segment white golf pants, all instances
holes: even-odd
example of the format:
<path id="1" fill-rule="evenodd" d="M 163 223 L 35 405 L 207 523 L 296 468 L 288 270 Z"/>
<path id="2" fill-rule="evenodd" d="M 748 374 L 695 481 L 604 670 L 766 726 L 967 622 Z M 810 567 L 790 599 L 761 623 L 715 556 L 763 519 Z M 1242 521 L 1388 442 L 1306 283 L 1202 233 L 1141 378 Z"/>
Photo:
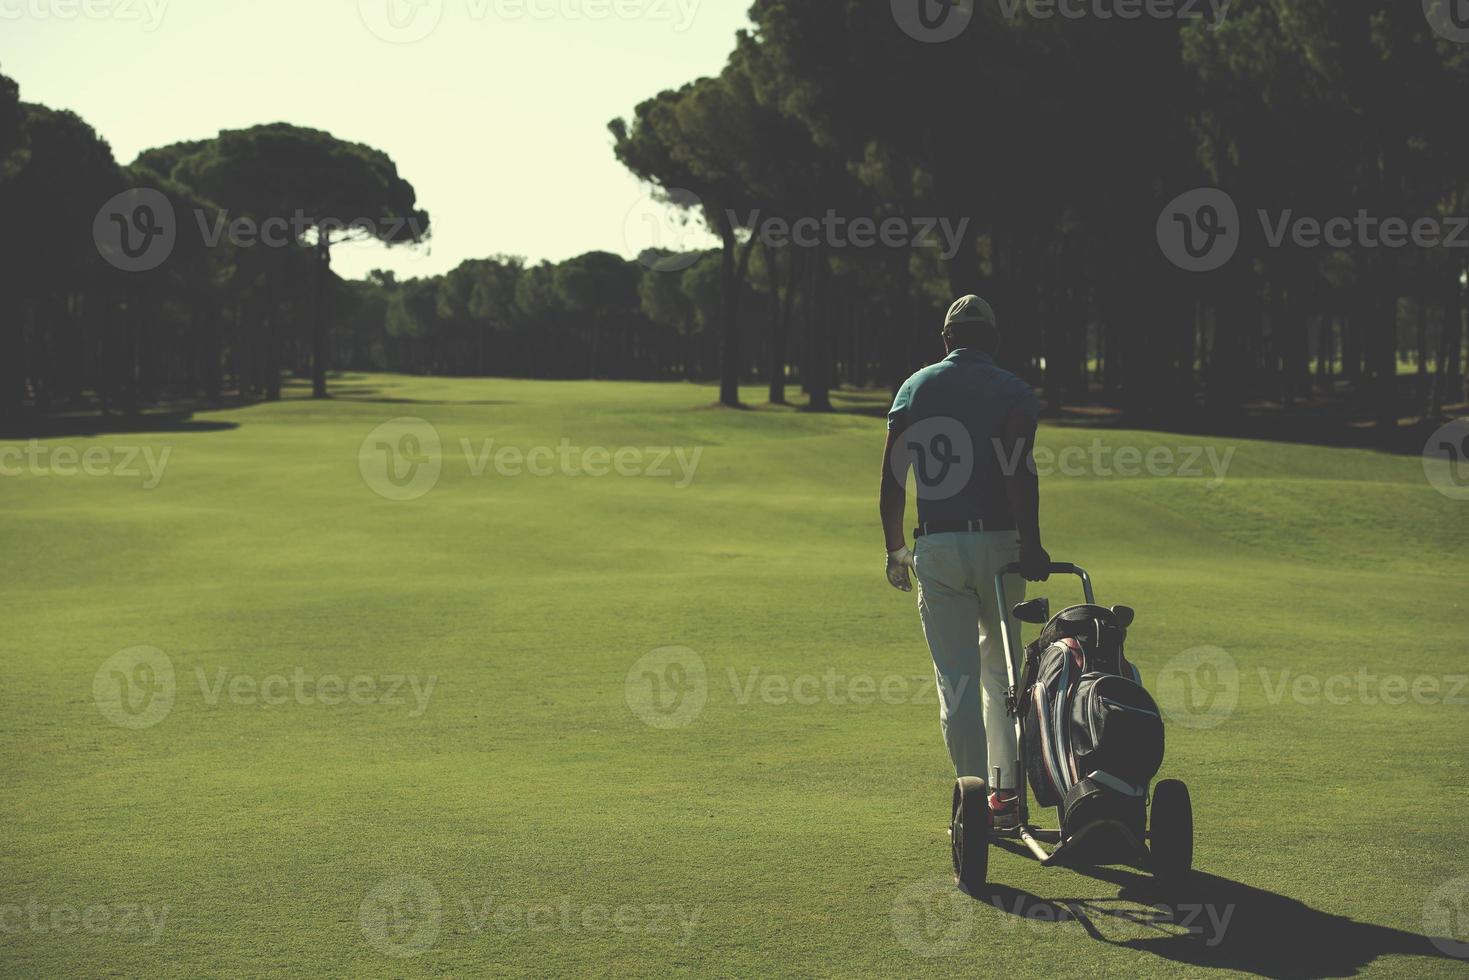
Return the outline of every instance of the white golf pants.
<path id="1" fill-rule="evenodd" d="M 921 621 L 934 664 L 940 705 L 940 725 L 957 775 L 991 779 L 990 765 L 999 766 L 1004 789 L 1016 786 L 1014 768 L 1017 752 L 1014 722 L 1006 713 L 1005 696 L 1008 680 L 997 602 L 994 592 L 994 572 L 1019 558 L 1019 543 L 1014 530 L 989 532 L 962 532 L 927 535 L 915 541 L 914 558 Z M 1025 597 L 1025 581 L 1014 573 L 1005 578 L 1006 600 L 1011 606 Z M 1019 643 L 1019 623 L 1012 617 L 1009 622 L 1010 635 Z"/>

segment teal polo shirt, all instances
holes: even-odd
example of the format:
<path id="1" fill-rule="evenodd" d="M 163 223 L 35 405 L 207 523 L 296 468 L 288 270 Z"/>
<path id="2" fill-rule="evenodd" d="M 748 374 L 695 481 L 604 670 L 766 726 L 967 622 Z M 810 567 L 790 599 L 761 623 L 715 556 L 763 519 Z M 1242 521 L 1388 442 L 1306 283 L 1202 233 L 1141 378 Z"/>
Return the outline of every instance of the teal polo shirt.
<path id="1" fill-rule="evenodd" d="M 917 371 L 901 386 L 888 415 L 888 428 L 901 434 L 893 455 L 897 466 L 915 475 L 919 523 L 981 520 L 997 529 L 1015 527 L 1003 481 L 1009 466 L 1021 464 L 1006 459 L 1002 441 L 1005 419 L 1016 410 L 1036 418 L 1039 406 L 1031 385 L 997 365 L 990 354 L 977 350 L 959 348 L 943 360 Z"/>

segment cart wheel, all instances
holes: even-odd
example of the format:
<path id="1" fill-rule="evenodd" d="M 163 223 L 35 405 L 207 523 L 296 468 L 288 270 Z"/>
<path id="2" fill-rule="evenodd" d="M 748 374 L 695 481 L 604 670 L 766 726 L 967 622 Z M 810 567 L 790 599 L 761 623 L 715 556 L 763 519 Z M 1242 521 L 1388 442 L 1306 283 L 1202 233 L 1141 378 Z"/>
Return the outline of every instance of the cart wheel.
<path id="1" fill-rule="evenodd" d="M 1161 780 L 1155 787 L 1152 799 L 1150 822 L 1150 852 L 1154 876 L 1161 881 L 1175 883 L 1184 880 L 1191 870 L 1193 846 L 1193 821 L 1190 794 L 1185 784 L 1177 779 Z"/>
<path id="2" fill-rule="evenodd" d="M 984 883 L 986 878 L 989 847 L 989 835 L 992 819 L 988 803 L 988 788 L 983 778 L 968 776 L 958 779 L 954 785 L 950 835 L 953 867 L 956 885 L 974 895 Z"/>

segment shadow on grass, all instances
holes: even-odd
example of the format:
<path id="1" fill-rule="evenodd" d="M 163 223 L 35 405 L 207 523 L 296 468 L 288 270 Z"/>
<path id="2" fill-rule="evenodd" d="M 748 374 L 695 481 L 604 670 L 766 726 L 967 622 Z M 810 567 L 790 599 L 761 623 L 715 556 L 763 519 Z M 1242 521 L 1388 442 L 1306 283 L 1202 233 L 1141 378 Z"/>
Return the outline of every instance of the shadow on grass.
<path id="1" fill-rule="evenodd" d="M 1040 927 L 1049 922 L 1077 922 L 1096 941 L 1149 953 L 1188 967 L 1235 970 L 1264 977 L 1350 977 L 1385 955 L 1418 956 L 1460 962 L 1435 944 L 1435 937 L 1371 924 L 1317 910 L 1296 899 L 1202 872 L 1195 872 L 1187 883 L 1165 889 L 1150 876 L 1115 867 L 1071 869 L 1120 887 L 1118 898 L 1044 898 L 1000 884 L 991 885 L 975 899 Z M 1158 934 L 1138 938 L 1138 932 Z M 1453 941 L 1440 936 L 1439 944 Z"/>
<path id="2" fill-rule="evenodd" d="M 0 439 L 40 439 L 125 434 L 198 433 L 232 430 L 239 427 L 238 423 L 212 420 L 193 420 L 191 411 L 168 411 L 128 415 L 66 415 L 28 419 L 0 423 Z"/>

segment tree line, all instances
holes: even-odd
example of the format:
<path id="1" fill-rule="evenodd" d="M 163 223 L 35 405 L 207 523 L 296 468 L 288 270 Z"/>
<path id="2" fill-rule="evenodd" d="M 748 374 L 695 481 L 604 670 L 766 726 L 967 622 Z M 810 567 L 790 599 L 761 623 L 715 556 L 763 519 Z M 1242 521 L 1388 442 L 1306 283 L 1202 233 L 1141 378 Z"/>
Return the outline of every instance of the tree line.
<path id="1" fill-rule="evenodd" d="M 609 125 L 613 154 L 670 206 L 720 242 L 711 251 L 679 252 L 677 232 L 633 260 L 602 251 L 540 264 L 505 255 L 467 261 L 441 277 L 341 279 L 330 267 L 335 243 L 362 238 L 409 246 L 431 235 L 429 217 L 386 153 L 312 130 L 274 123 L 147 151 L 119 166 L 105 141 L 76 115 L 21 101 L 18 85 L 0 75 L 0 202 L 24 234 L 8 236 L 3 261 L 12 274 L 0 302 L 0 412 L 10 418 L 96 405 L 127 413 L 176 397 L 279 398 L 282 376 L 298 375 L 324 397 L 333 369 L 563 378 L 719 379 L 721 402 L 737 405 L 740 385 L 758 381 L 773 403 L 797 385 L 820 410 L 838 385 L 892 385 L 940 353 L 936 326 L 953 296 L 978 291 L 1000 311 L 1005 361 L 1041 387 L 1049 409 L 1102 399 L 1141 419 L 1232 412 L 1251 399 L 1291 404 L 1331 393 L 1383 427 L 1464 400 L 1466 236 L 1455 232 L 1469 189 L 1469 132 L 1460 124 L 1469 89 L 1469 47 L 1420 3 L 1236 0 L 1224 18 L 1053 16 L 1055 7 L 924 0 L 889 5 L 853 0 L 756 0 L 721 73 L 651 97 Z M 167 260 L 139 270 L 163 224 L 170 214 Z M 1414 230 L 1407 243 L 1384 244 L 1394 223 Z M 282 237 L 262 246 L 272 219 Z"/>

